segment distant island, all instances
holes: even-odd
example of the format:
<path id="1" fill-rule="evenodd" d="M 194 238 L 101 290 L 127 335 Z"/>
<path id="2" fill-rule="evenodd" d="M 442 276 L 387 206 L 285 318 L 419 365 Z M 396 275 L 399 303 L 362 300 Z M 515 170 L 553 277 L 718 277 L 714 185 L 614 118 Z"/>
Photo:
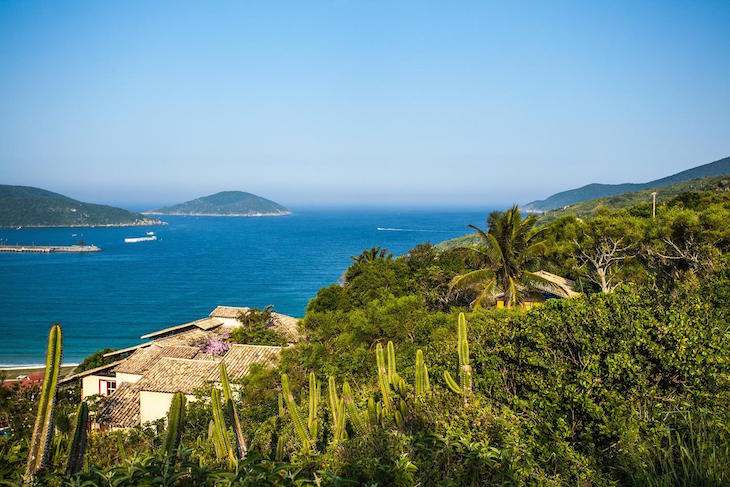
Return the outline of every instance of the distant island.
<path id="1" fill-rule="evenodd" d="M 147 215 L 168 215 L 201 216 L 280 216 L 292 214 L 287 208 L 273 201 L 247 192 L 237 191 L 224 191 L 211 195 L 202 197 L 175 205 L 143 212 Z"/>
<path id="2" fill-rule="evenodd" d="M 639 191 L 651 188 L 659 188 L 684 181 L 730 174 L 730 156 L 722 159 L 686 170 L 660 179 L 644 183 L 604 184 L 594 183 L 575 189 L 564 191 L 553 195 L 545 199 L 531 202 L 522 208 L 527 212 L 543 212 L 560 208 L 589 200 Z"/>
<path id="3" fill-rule="evenodd" d="M 82 202 L 57 193 L 34 187 L 24 186 L 0 185 L 0 227 L 88 227 L 111 226 L 140 226 L 165 224 L 159 220 L 148 218 L 141 214 L 110 206 Z"/>

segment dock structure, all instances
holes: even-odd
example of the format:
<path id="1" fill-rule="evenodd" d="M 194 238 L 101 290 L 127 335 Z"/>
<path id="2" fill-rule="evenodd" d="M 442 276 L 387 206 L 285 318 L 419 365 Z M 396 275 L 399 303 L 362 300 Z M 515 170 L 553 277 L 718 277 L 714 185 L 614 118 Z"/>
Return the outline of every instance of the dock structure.
<path id="1" fill-rule="evenodd" d="M 55 253 L 59 252 L 72 253 L 77 253 L 98 252 L 103 249 L 93 245 L 82 245 L 60 246 L 47 246 L 25 245 L 0 245 L 0 253 Z"/>

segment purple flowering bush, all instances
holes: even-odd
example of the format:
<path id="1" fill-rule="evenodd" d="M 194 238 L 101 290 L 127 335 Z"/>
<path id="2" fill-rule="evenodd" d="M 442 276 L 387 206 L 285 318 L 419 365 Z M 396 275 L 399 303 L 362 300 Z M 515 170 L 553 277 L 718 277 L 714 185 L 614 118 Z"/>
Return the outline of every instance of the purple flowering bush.
<path id="1" fill-rule="evenodd" d="M 200 339 L 193 344 L 203 353 L 208 355 L 219 356 L 224 354 L 229 350 L 230 346 L 228 342 L 229 334 L 222 334 L 218 337 Z"/>

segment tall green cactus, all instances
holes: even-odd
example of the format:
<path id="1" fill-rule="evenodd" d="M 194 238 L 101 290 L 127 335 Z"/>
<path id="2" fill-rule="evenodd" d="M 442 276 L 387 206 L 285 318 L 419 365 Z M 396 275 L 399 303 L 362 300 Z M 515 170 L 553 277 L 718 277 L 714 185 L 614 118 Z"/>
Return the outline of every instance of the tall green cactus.
<path id="1" fill-rule="evenodd" d="M 210 420 L 208 428 L 208 440 L 213 444 L 217 459 L 221 459 L 225 456 L 222 445 L 220 444 L 218 436 L 216 433 L 215 422 L 214 420 Z"/>
<path id="2" fill-rule="evenodd" d="M 167 432 L 163 448 L 165 455 L 169 458 L 174 458 L 179 448 L 185 423 L 185 406 L 186 398 L 182 392 L 176 392 L 173 397 L 168 413 Z"/>
<path id="3" fill-rule="evenodd" d="M 296 431 L 300 438 L 303 450 L 307 451 L 312 446 L 313 442 L 308 425 L 304 423 L 299 413 L 297 404 L 291 392 L 287 374 L 282 374 L 282 389 L 285 402 Z"/>
<path id="4" fill-rule="evenodd" d="M 86 402 L 82 401 L 77 410 L 74 432 L 69 445 L 69 450 L 65 473 L 65 477 L 69 477 L 77 473 L 82 470 L 87 437 L 88 415 L 89 410 Z"/>
<path id="5" fill-rule="evenodd" d="M 220 373 L 224 397 L 225 408 L 230 422 L 232 423 L 238 456 L 241 459 L 245 457 L 247 453 L 247 445 L 233 400 L 232 390 L 231 389 L 226 367 L 225 362 L 221 361 L 220 366 Z"/>
<path id="6" fill-rule="evenodd" d="M 222 410 L 220 392 L 214 387 L 211 394 L 211 400 L 214 425 L 214 446 L 217 442 L 217 451 L 218 459 L 227 458 L 229 465 L 235 464 L 236 460 L 235 454 L 229 440 Z"/>
<path id="7" fill-rule="evenodd" d="M 468 397 L 472 388 L 472 375 L 469 356 L 469 347 L 467 337 L 467 333 L 466 322 L 464 314 L 460 313 L 458 317 L 457 334 L 457 347 L 459 359 L 459 366 L 460 384 L 457 384 L 448 371 L 444 371 L 444 378 L 449 389 L 458 394 L 462 395 L 465 403 L 468 401 Z"/>
<path id="8" fill-rule="evenodd" d="M 394 346 L 392 341 L 388 341 L 387 348 L 387 358 L 388 380 L 393 387 L 397 387 L 401 379 L 397 372 L 396 367 L 396 362 Z"/>
<path id="9" fill-rule="evenodd" d="M 314 372 L 310 372 L 309 379 L 309 398 L 308 421 L 308 426 L 311 438 L 316 442 L 318 429 L 318 419 L 317 415 L 320 392 L 320 387 L 317 382 Z"/>
<path id="10" fill-rule="evenodd" d="M 338 398 L 337 393 L 335 380 L 333 376 L 330 376 L 328 380 L 329 403 L 332 414 L 333 422 L 333 444 L 337 444 L 346 437 L 345 424 L 345 409 L 344 398 Z"/>
<path id="11" fill-rule="evenodd" d="M 420 397 L 430 392 L 430 384 L 427 367 L 425 363 L 422 350 L 418 349 L 416 353 L 415 374 L 415 391 L 416 397 Z"/>
<path id="12" fill-rule="evenodd" d="M 27 465 L 25 475 L 27 481 L 50 464 L 53 440 L 54 428 L 53 418 L 58 384 L 58 379 L 62 357 L 62 333 L 61 326 L 57 323 L 52 326 L 49 334 L 47 351 L 45 372 L 40 400 L 29 449 Z"/>
<path id="13" fill-rule="evenodd" d="M 355 406 L 353 395 L 349 383 L 345 382 L 342 389 L 342 398 L 347 414 L 350 418 L 351 424 L 355 433 L 360 436 L 366 436 L 370 431 L 370 425 L 364 416 L 364 414 Z"/>
<path id="14" fill-rule="evenodd" d="M 391 403 L 391 390 L 390 386 L 391 382 L 391 377 L 389 374 L 389 368 L 386 368 L 384 351 L 381 343 L 376 344 L 376 359 L 378 378 L 378 383 L 381 391 L 383 408 L 389 411 Z"/>

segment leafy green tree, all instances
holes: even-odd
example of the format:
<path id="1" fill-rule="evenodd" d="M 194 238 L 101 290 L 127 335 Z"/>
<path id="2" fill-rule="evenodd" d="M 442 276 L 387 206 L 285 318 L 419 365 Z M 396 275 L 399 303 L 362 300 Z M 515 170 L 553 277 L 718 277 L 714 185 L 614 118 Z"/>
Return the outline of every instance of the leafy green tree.
<path id="1" fill-rule="evenodd" d="M 546 289 L 559 295 L 563 292 L 551 282 L 528 269 L 546 249 L 541 232 L 533 230 L 537 219 L 533 216 L 523 217 L 517 205 L 504 212 L 492 212 L 487 219 L 487 232 L 473 225 L 468 226 L 476 231 L 480 239 L 479 245 L 466 248 L 476 259 L 480 268 L 457 276 L 451 282 L 450 290 L 473 288 L 479 293 L 471 303 L 472 308 L 495 302 L 496 296 L 503 295 L 507 307 L 524 301 L 530 292 L 537 292 Z"/>

